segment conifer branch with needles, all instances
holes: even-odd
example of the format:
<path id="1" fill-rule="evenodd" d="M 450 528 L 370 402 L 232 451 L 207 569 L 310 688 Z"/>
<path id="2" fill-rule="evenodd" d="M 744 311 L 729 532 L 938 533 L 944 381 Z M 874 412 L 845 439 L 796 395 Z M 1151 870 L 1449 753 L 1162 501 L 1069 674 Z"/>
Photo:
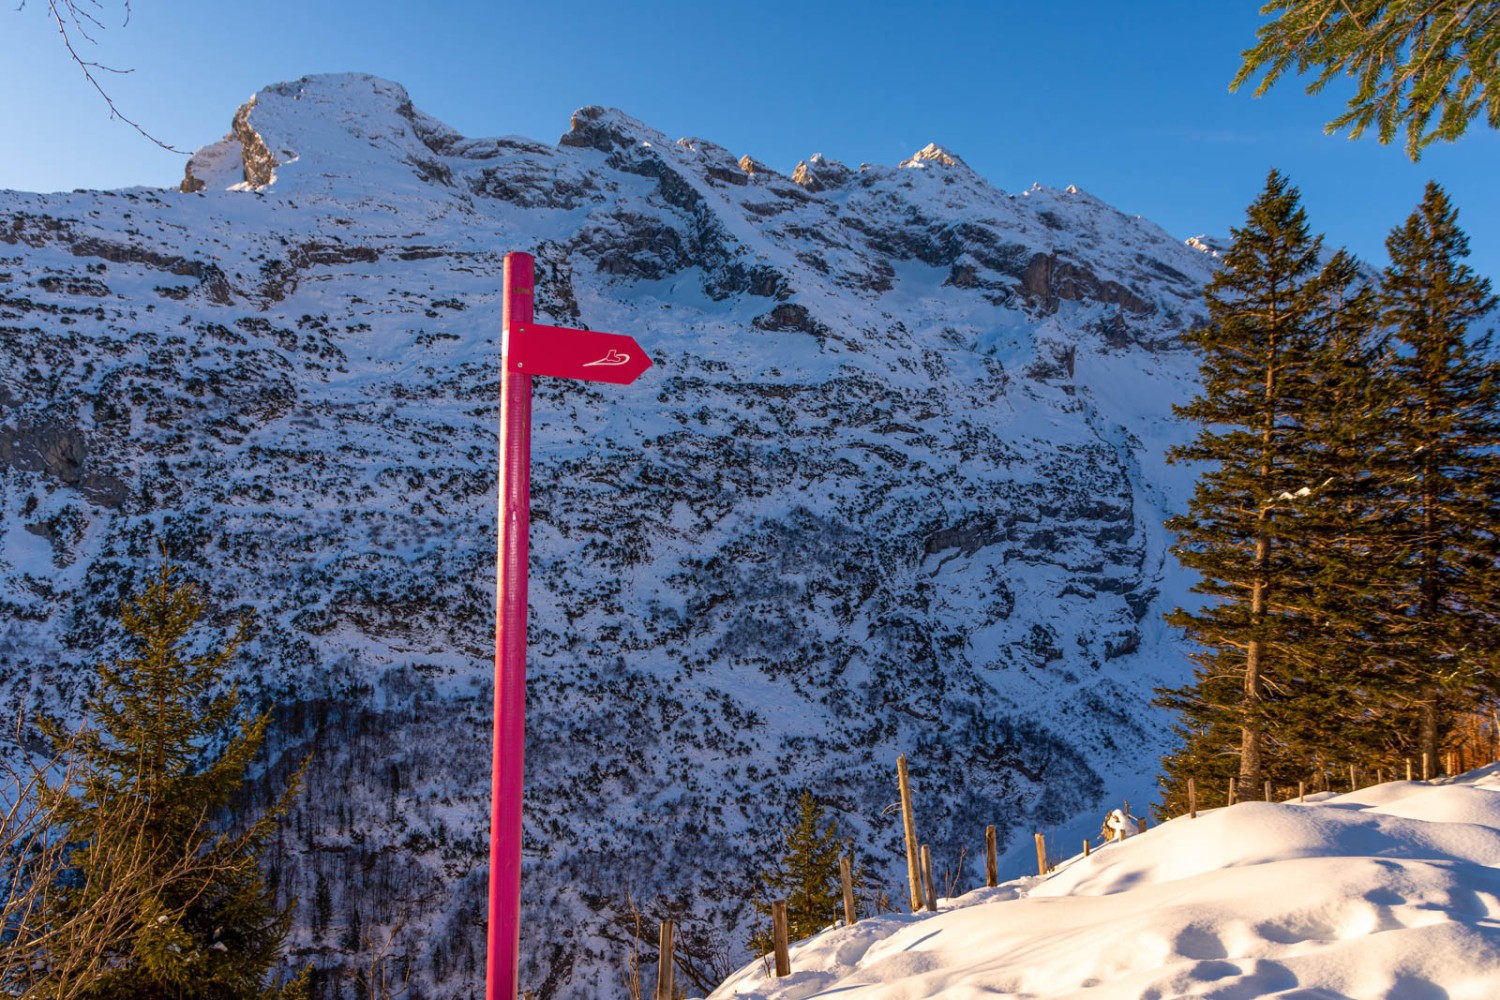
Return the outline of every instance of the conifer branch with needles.
<path id="1" fill-rule="evenodd" d="M 1315 74 L 1305 89 L 1316 95 L 1338 76 L 1350 77 L 1356 85 L 1344 112 L 1324 127 L 1331 134 L 1348 128 L 1351 139 L 1374 127 L 1380 143 L 1390 143 L 1405 126 L 1405 151 L 1414 162 L 1434 140 L 1454 141 L 1482 114 L 1489 127 L 1500 128 L 1500 4 L 1492 0 L 1271 0 L 1262 6 L 1260 14 L 1272 18 L 1257 31 L 1257 44 L 1243 52 L 1243 63 L 1229 86 L 1234 91 L 1257 74 L 1264 73 L 1253 94 L 1263 96 L 1286 72 Z"/>

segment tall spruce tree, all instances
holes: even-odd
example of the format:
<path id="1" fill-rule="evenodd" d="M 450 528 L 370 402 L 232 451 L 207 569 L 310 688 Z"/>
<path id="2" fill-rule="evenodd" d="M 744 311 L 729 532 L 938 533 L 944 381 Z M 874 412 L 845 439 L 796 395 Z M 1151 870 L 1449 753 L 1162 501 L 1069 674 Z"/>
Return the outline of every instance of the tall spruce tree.
<path id="1" fill-rule="evenodd" d="M 107 957 L 82 987 L 71 983 L 69 995 L 95 1000 L 134 998 L 185 1000 L 232 1000 L 303 995 L 300 982 L 284 988 L 267 985 L 289 926 L 290 909 L 278 908 L 264 878 L 258 856 L 296 789 L 295 781 L 272 810 L 256 818 L 230 817 L 227 811 L 265 737 L 269 716 L 240 720 L 236 690 L 221 691 L 227 667 L 246 637 L 246 623 L 217 648 L 202 649 L 196 634 L 207 610 L 199 587 L 176 579 L 176 570 L 165 564 L 156 578 L 121 610 L 131 652 L 122 659 L 98 666 L 99 686 L 90 707 L 94 724 L 66 737 L 78 756 L 77 783 L 81 793 L 58 801 L 58 815 L 73 850 L 74 888 L 56 901 L 58 922 L 95 904 L 97 895 L 117 891 L 120 879 L 140 879 L 148 888 L 117 939 L 106 943 Z M 114 848 L 122 837 L 135 848 L 125 853 Z M 57 948 L 101 943 L 61 941 Z M 55 967 L 75 965 L 56 953 Z"/>
<path id="2" fill-rule="evenodd" d="M 1439 185 L 1429 182 L 1420 206 L 1386 240 L 1391 261 L 1384 274 L 1380 314 L 1395 347 L 1390 363 L 1393 397 L 1386 434 L 1391 454 L 1379 515 L 1393 570 L 1387 584 L 1389 600 L 1381 626 L 1391 677 L 1415 709 L 1417 731 L 1407 737 L 1416 752 L 1429 754 L 1434 766 L 1453 710 L 1471 705 L 1476 697 L 1500 691 L 1494 664 L 1500 609 L 1496 532 L 1500 517 L 1500 372 L 1490 352 L 1489 332 L 1477 337 L 1471 327 L 1497 305 L 1488 283 L 1465 264 L 1469 241 L 1457 223 L 1457 212 Z"/>
<path id="3" fill-rule="evenodd" d="M 1371 709 L 1382 674 L 1372 648 L 1372 623 L 1383 580 L 1371 536 L 1380 530 L 1370 517 L 1378 477 L 1379 432 L 1388 401 L 1384 341 L 1377 328 L 1376 288 L 1345 250 L 1332 255 L 1308 285 L 1309 311 L 1305 319 L 1311 352 L 1301 378 L 1301 392 L 1287 418 L 1297 423 L 1305 482 L 1280 500 L 1282 517 L 1294 518 L 1282 542 L 1289 571 L 1280 577 L 1268 604 L 1285 639 L 1278 648 L 1285 663 L 1277 698 L 1268 707 L 1266 725 L 1291 766 L 1314 774 L 1322 768 L 1342 770 L 1350 762 L 1364 766 L 1380 756 L 1381 730 Z"/>
<path id="4" fill-rule="evenodd" d="M 1177 609 L 1168 619 L 1197 643 L 1195 681 L 1186 688 L 1160 692 L 1159 702 L 1180 711 L 1182 750 L 1164 760 L 1169 800 L 1179 795 L 1189 775 L 1221 787 L 1236 776 L 1243 797 L 1259 797 L 1263 780 L 1285 764 L 1267 724 L 1298 673 L 1289 650 L 1297 636 L 1298 603 L 1286 600 L 1303 585 L 1295 541 L 1304 527 L 1296 511 L 1320 480 L 1308 461 L 1307 434 L 1300 416 L 1314 390 L 1320 316 L 1326 308 L 1326 285 L 1319 263 L 1321 238 L 1311 235 L 1298 193 L 1279 172 L 1271 171 L 1264 192 L 1251 205 L 1206 293 L 1210 321 L 1186 335 L 1201 357 L 1202 394 L 1176 410 L 1179 416 L 1202 426 L 1192 443 L 1171 449 L 1168 461 L 1201 463 L 1202 470 L 1187 513 L 1167 522 L 1178 538 L 1173 550 L 1182 564 L 1200 575 L 1194 591 L 1211 598 L 1201 609 Z"/>

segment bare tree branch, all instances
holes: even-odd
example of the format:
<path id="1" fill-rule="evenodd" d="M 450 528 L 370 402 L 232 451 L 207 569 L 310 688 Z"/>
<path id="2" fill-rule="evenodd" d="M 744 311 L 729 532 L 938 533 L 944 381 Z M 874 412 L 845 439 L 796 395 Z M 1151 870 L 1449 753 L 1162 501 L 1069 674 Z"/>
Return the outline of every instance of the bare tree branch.
<path id="1" fill-rule="evenodd" d="M 104 7 L 100 0 L 46 0 L 47 12 L 55 27 L 69 56 L 82 72 L 87 81 L 104 101 L 111 119 L 120 121 L 163 150 L 183 155 L 187 152 L 166 142 L 148 130 L 136 120 L 122 112 L 107 89 L 100 81 L 100 74 L 126 75 L 135 71 L 112 67 L 94 60 L 86 59 L 80 51 L 80 42 L 97 45 L 95 33 L 106 29 L 103 21 Z M 122 0 L 124 16 L 122 26 L 128 26 L 132 11 L 131 0 Z M 27 0 L 21 0 L 16 11 L 24 10 Z"/>

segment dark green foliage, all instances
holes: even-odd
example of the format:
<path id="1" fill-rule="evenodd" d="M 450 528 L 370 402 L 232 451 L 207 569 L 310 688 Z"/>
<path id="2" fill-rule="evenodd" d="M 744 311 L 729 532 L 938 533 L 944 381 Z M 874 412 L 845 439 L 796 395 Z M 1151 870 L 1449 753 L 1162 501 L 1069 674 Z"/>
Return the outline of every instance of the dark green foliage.
<path id="1" fill-rule="evenodd" d="M 1461 264 L 1467 245 L 1442 190 L 1431 184 L 1419 210 L 1388 241 L 1392 262 L 1379 289 L 1361 277 L 1356 261 L 1340 251 L 1315 270 L 1317 240 L 1310 238 L 1293 190 L 1274 172 L 1207 293 L 1211 322 L 1190 337 L 1203 356 L 1204 393 L 1179 412 L 1204 427 L 1192 444 L 1172 451 L 1168 458 L 1205 463 L 1187 514 L 1172 520 L 1180 561 L 1202 575 L 1196 590 L 1212 599 L 1203 609 L 1168 616 L 1201 646 L 1193 683 L 1159 693 L 1158 702 L 1179 712 L 1180 749 L 1164 759 L 1165 814 L 1184 810 L 1186 778 L 1196 777 L 1202 806 L 1222 805 L 1231 776 L 1240 782 L 1240 798 L 1260 798 L 1264 780 L 1286 790 L 1307 779 L 1316 789 L 1349 767 L 1392 769 L 1427 752 L 1434 763 L 1456 712 L 1471 710 L 1500 691 L 1493 626 L 1499 616 L 1495 523 L 1500 520 L 1500 380 L 1486 337 L 1474 337 L 1468 327 L 1496 305 L 1487 285 Z"/>
<path id="2" fill-rule="evenodd" d="M 332 915 L 332 905 L 331 892 L 325 876 L 320 873 L 316 878 L 312 925 L 314 935 L 320 939 L 327 928 Z"/>
<path id="3" fill-rule="evenodd" d="M 219 692 L 225 671 L 246 636 L 246 622 L 217 648 L 196 652 L 196 633 L 207 609 L 199 587 L 177 581 L 172 567 L 164 566 L 157 577 L 122 609 L 122 622 L 132 651 L 125 658 L 98 667 L 99 687 L 90 707 L 94 724 L 75 734 L 80 794 L 58 802 L 58 816 L 68 842 L 76 845 L 70 860 L 77 888 L 58 901 L 58 920 L 94 905 L 128 879 L 142 884 L 146 902 L 136 907 L 117 939 L 74 944 L 103 949 L 105 964 L 75 996 L 97 1000 L 168 997 L 178 1000 L 220 1000 L 301 995 L 301 987 L 276 988 L 265 985 L 286 936 L 291 911 L 276 907 L 257 857 L 296 787 L 263 817 L 236 820 L 227 810 L 264 738 L 269 716 L 240 721 L 236 690 Z M 141 846 L 130 865 L 113 846 L 122 836 Z"/>
<path id="4" fill-rule="evenodd" d="M 1371 652 L 1371 620 L 1381 577 L 1370 537 L 1370 514 L 1379 463 L 1379 421 L 1388 404 L 1389 381 L 1383 376 L 1383 342 L 1373 336 L 1376 315 L 1374 290 L 1361 278 L 1356 260 L 1341 250 L 1326 261 L 1312 287 L 1308 327 L 1312 348 L 1304 391 L 1291 416 L 1300 427 L 1299 461 L 1306 470 L 1306 485 L 1281 501 L 1287 571 L 1271 601 L 1283 639 L 1278 650 L 1283 664 L 1278 691 L 1265 716 L 1281 759 L 1265 776 L 1284 787 L 1311 774 L 1315 759 L 1372 761 L 1375 727 L 1369 725 L 1377 678 Z"/>
<path id="5" fill-rule="evenodd" d="M 340 939 L 340 946 L 346 953 L 357 954 L 361 952 L 365 945 L 363 938 L 361 917 L 358 907 L 351 907 L 344 932 Z"/>
<path id="6" fill-rule="evenodd" d="M 1457 213 L 1438 184 L 1429 183 L 1421 205 L 1386 241 L 1391 261 L 1384 274 L 1380 316 L 1394 343 L 1389 369 L 1394 386 L 1387 435 L 1392 456 L 1379 511 L 1382 530 L 1393 553 L 1393 573 L 1385 583 L 1389 598 L 1381 624 L 1387 668 L 1415 706 L 1421 721 L 1416 750 L 1436 756 L 1446 716 L 1477 698 L 1500 691 L 1494 671 L 1494 626 L 1499 615 L 1495 526 L 1500 515 L 1500 370 L 1489 356 L 1490 336 L 1474 337 L 1469 327 L 1497 305 L 1488 281 L 1478 277 L 1462 262 L 1468 253 L 1467 236 L 1457 227 Z"/>
<path id="7" fill-rule="evenodd" d="M 771 951 L 772 942 L 769 924 L 770 899 L 784 899 L 787 903 L 790 940 L 798 940 L 812 936 L 842 917 L 840 862 L 842 840 L 836 819 L 824 820 L 823 809 L 809 791 L 804 790 L 800 798 L 796 821 L 783 829 L 783 851 L 776 865 L 760 876 L 768 896 L 766 900 L 756 900 L 755 907 L 763 922 L 748 944 L 759 954 Z"/>
<path id="8" fill-rule="evenodd" d="M 1203 777 L 1236 774 L 1246 795 L 1255 795 L 1279 748 L 1266 742 L 1267 723 L 1292 674 L 1286 648 L 1294 643 L 1300 623 L 1296 619 L 1302 567 L 1296 560 L 1297 508 L 1323 481 L 1308 459 L 1308 435 L 1298 415 L 1316 390 L 1319 322 L 1329 281 L 1318 265 L 1321 240 L 1310 234 L 1297 190 L 1273 170 L 1262 195 L 1250 206 L 1245 227 L 1235 230 L 1223 267 L 1206 290 L 1210 321 L 1187 336 L 1201 356 L 1202 394 L 1177 410 L 1179 416 L 1202 426 L 1194 441 L 1169 452 L 1169 461 L 1201 463 L 1203 470 L 1186 514 L 1167 522 L 1178 538 L 1174 551 L 1183 565 L 1200 575 L 1194 590 L 1213 599 L 1199 610 L 1178 609 L 1168 619 L 1198 643 L 1196 682 L 1191 687 L 1163 694 L 1162 702 L 1183 714 L 1187 771 Z"/>
<path id="9" fill-rule="evenodd" d="M 1390 143 L 1404 124 L 1407 154 L 1415 161 L 1424 147 L 1437 139 L 1453 141 L 1482 113 L 1491 128 L 1500 128 L 1500 4 L 1463 0 L 1269 0 L 1260 13 L 1275 18 L 1259 29 L 1257 45 L 1243 53 L 1244 62 L 1230 86 L 1233 90 L 1263 69 L 1266 73 L 1255 94 L 1262 95 L 1287 71 L 1317 73 L 1307 90 L 1315 94 L 1337 77 L 1351 77 L 1357 82 L 1346 112 L 1327 125 L 1329 133 L 1347 127 L 1355 138 L 1373 125 L 1381 143 Z M 1438 116 L 1437 124 L 1428 130 L 1433 114 Z"/>

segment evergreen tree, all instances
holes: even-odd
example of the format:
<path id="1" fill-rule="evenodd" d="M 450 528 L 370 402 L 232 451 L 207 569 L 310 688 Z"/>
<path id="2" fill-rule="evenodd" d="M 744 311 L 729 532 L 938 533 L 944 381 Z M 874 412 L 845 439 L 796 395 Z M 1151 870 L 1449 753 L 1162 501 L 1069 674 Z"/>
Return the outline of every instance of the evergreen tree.
<path id="1" fill-rule="evenodd" d="M 1203 426 L 1192 443 L 1170 450 L 1169 461 L 1202 463 L 1203 468 L 1187 513 L 1167 523 L 1179 538 L 1173 550 L 1184 566 L 1200 574 L 1194 591 L 1212 598 L 1201 610 L 1175 610 L 1168 619 L 1199 644 L 1193 685 L 1159 693 L 1159 703 L 1180 711 L 1182 750 L 1165 760 L 1169 799 L 1180 795 L 1188 775 L 1209 787 L 1223 787 L 1236 776 L 1243 798 L 1259 797 L 1263 780 L 1285 765 L 1276 727 L 1267 726 L 1298 673 L 1289 650 L 1306 627 L 1305 566 L 1298 565 L 1299 508 L 1322 480 L 1308 458 L 1308 435 L 1300 417 L 1316 389 L 1320 317 L 1325 314 L 1329 287 L 1335 280 L 1319 268 L 1321 237 L 1311 236 L 1297 190 L 1273 170 L 1261 195 L 1252 204 L 1206 294 L 1210 322 L 1186 335 L 1201 357 L 1202 394 L 1177 410 L 1179 416 Z"/>
<path id="2" fill-rule="evenodd" d="M 1489 284 L 1463 263 L 1469 245 L 1445 192 L 1430 182 L 1420 205 L 1387 239 L 1389 259 L 1379 306 L 1395 347 L 1391 362 L 1393 397 L 1387 433 L 1392 455 L 1378 516 L 1392 555 L 1386 612 L 1381 622 L 1388 668 L 1415 711 L 1417 731 L 1409 737 L 1416 752 L 1430 754 L 1435 766 L 1450 712 L 1500 688 L 1493 666 L 1500 607 L 1495 528 L 1500 522 L 1500 459 L 1500 370 L 1491 358 L 1489 334 L 1474 338 L 1469 328 L 1497 305 Z"/>
<path id="3" fill-rule="evenodd" d="M 1271 604 L 1286 640 L 1280 647 L 1288 668 L 1267 721 L 1291 768 L 1317 772 L 1317 762 L 1340 771 L 1351 761 L 1364 767 L 1383 755 L 1380 687 L 1384 677 L 1374 648 L 1376 609 L 1386 577 L 1374 541 L 1381 529 L 1370 515 L 1380 480 L 1382 426 L 1389 399 L 1385 343 L 1377 328 L 1376 290 L 1349 253 L 1340 250 L 1329 259 L 1309 288 L 1312 306 L 1307 319 L 1312 349 L 1306 373 L 1306 389 L 1293 415 L 1299 426 L 1306 483 L 1283 500 L 1284 514 L 1295 518 L 1295 537 L 1287 537 L 1289 571 L 1279 583 Z"/>
<path id="4" fill-rule="evenodd" d="M 840 866 L 842 843 L 836 818 L 824 822 L 824 811 L 809 791 L 804 790 L 799 799 L 797 821 L 783 829 L 783 852 L 772 869 L 762 874 L 761 879 L 772 899 L 786 899 L 789 936 L 793 941 L 809 937 L 840 919 L 842 914 L 842 896 Z M 771 951 L 772 941 L 769 929 L 763 927 L 750 941 L 751 948 L 760 953 Z M 769 919 L 770 902 L 757 900 L 755 906 L 758 913 Z"/>
<path id="5" fill-rule="evenodd" d="M 1202 646 L 1193 684 L 1157 694 L 1159 703 L 1179 710 L 1181 749 L 1164 760 L 1168 814 L 1182 808 L 1186 777 L 1196 777 L 1209 800 L 1235 776 L 1244 798 L 1257 797 L 1264 777 L 1280 784 L 1348 766 L 1391 766 L 1425 752 L 1435 764 L 1452 716 L 1500 693 L 1495 627 L 1500 612 L 1500 369 L 1490 355 L 1489 336 L 1475 337 L 1469 328 L 1497 306 L 1488 284 L 1463 265 L 1468 243 L 1442 190 L 1431 184 L 1417 212 L 1387 240 L 1392 260 L 1378 292 L 1363 280 L 1353 259 L 1341 252 L 1313 273 L 1317 241 L 1309 239 L 1292 191 L 1274 174 L 1207 293 L 1211 323 L 1191 336 L 1203 355 L 1204 393 L 1178 413 L 1205 425 L 1195 441 L 1168 456 L 1207 463 L 1186 516 L 1172 520 L 1180 561 L 1202 575 L 1197 590 L 1216 600 L 1201 611 L 1169 616 Z"/>
<path id="6" fill-rule="evenodd" d="M 58 921 L 92 905 L 99 894 L 117 890 L 120 880 L 137 879 L 152 887 L 117 938 L 108 943 L 105 965 L 74 995 L 93 1000 L 139 999 L 220 1000 L 302 995 L 300 983 L 284 989 L 266 986 L 289 926 L 290 909 L 278 909 L 260 868 L 259 853 L 287 807 L 296 783 L 266 815 L 236 824 L 227 810 L 265 736 L 269 715 L 239 722 L 238 732 L 228 736 L 239 716 L 237 692 L 217 693 L 227 667 L 247 635 L 246 622 L 218 648 L 195 653 L 195 634 L 207 608 L 198 586 L 176 581 L 174 568 L 164 565 L 157 577 L 121 610 L 131 652 L 125 658 L 98 666 L 99 686 L 90 707 L 94 724 L 67 738 L 78 754 L 78 794 L 58 801 L 58 815 L 72 850 L 73 888 L 56 903 Z M 140 847 L 131 853 L 115 849 L 121 838 Z M 130 867 L 120 864 L 121 853 L 132 854 Z M 56 967 L 67 967 L 66 956 L 58 953 Z M 209 750 L 228 735 L 222 751 Z"/>
<path id="7" fill-rule="evenodd" d="M 332 904 L 331 891 L 325 876 L 320 872 L 317 877 L 315 885 L 312 927 L 314 935 L 320 941 L 332 917 Z"/>
<path id="8" fill-rule="evenodd" d="M 1259 28 L 1257 44 L 1244 53 L 1244 63 L 1231 84 L 1233 90 L 1264 68 L 1267 73 L 1254 92 L 1260 97 L 1289 69 L 1299 74 L 1315 68 L 1319 73 L 1307 90 L 1316 94 L 1334 78 L 1353 77 L 1358 85 L 1345 113 L 1327 125 L 1329 132 L 1349 126 L 1354 138 L 1373 125 L 1381 142 L 1388 144 L 1405 124 L 1407 153 L 1415 161 L 1424 147 L 1436 139 L 1455 140 L 1480 113 L 1492 128 L 1500 128 L 1500 8 L 1495 3 L 1466 0 L 1423 0 L 1419 4 L 1397 0 L 1269 0 L 1260 10 L 1275 17 Z M 1436 112 L 1440 120 L 1429 132 L 1428 124 Z"/>

